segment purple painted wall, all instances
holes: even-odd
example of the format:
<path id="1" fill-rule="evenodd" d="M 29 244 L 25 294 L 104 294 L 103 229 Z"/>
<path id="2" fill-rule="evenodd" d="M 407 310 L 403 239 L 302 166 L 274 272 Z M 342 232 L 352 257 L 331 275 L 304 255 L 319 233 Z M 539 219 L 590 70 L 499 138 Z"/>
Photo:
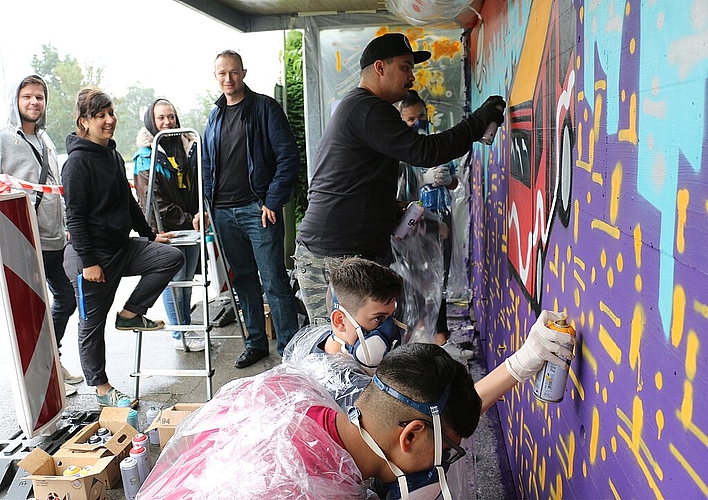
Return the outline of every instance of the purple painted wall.
<path id="1" fill-rule="evenodd" d="M 481 22 L 467 34 L 468 95 L 474 109 L 490 94 L 503 94 L 509 103 L 505 123 L 492 146 L 474 145 L 471 157 L 471 261 L 469 269 L 474 295 L 473 302 L 490 370 L 520 345 L 540 309 L 566 310 L 580 337 L 564 400 L 558 404 L 541 404 L 532 396 L 532 381 L 523 384 L 498 404 L 519 496 L 539 498 L 708 498 L 708 354 L 704 343 L 708 322 L 708 278 L 705 258 L 708 241 L 708 161 L 706 105 L 708 74 L 708 2 L 702 0 L 626 2 L 615 0 L 520 0 L 484 3 Z"/>

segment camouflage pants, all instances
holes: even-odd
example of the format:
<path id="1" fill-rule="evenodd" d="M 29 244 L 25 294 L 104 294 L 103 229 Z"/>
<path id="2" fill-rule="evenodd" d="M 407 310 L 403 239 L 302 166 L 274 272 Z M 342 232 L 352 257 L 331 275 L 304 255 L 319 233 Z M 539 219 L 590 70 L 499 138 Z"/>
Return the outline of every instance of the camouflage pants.
<path id="1" fill-rule="evenodd" d="M 311 323 L 315 325 L 323 325 L 328 323 L 330 315 L 326 302 L 327 289 L 329 285 L 331 270 L 336 268 L 347 257 L 329 257 L 316 254 L 307 249 L 302 243 L 298 242 L 293 257 L 295 264 L 295 271 L 303 301 Z"/>

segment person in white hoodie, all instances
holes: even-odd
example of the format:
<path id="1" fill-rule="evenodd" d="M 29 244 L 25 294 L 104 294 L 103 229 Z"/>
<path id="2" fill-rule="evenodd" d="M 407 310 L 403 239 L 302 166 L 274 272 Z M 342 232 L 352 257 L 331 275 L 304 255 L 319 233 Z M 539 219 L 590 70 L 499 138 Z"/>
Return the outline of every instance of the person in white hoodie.
<path id="1" fill-rule="evenodd" d="M 11 104 L 7 126 L 0 131 L 0 172 L 31 183 L 60 185 L 60 173 L 55 145 L 45 130 L 46 125 L 47 85 L 39 75 L 29 75 L 19 82 L 11 96 Z M 65 274 L 63 263 L 64 248 L 67 243 L 67 232 L 61 195 L 35 192 L 32 197 L 37 216 L 46 282 L 53 296 L 51 311 L 57 346 L 59 348 L 69 319 L 76 309 L 73 286 Z M 77 390 L 71 384 L 79 384 L 84 378 L 79 375 L 73 375 L 61 364 L 61 370 L 65 383 L 66 395 L 76 394 Z"/>

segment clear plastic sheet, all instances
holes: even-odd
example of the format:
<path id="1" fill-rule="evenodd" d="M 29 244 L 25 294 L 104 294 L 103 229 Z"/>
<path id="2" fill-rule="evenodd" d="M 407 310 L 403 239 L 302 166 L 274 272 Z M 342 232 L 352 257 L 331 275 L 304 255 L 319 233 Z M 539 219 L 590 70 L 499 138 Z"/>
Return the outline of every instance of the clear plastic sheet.
<path id="1" fill-rule="evenodd" d="M 386 3 L 388 11 L 404 20 L 414 26 L 434 25 L 441 27 L 448 27 L 459 26 L 459 23 L 455 23 L 451 21 L 468 8 L 471 0 L 387 0 Z"/>
<path id="2" fill-rule="evenodd" d="M 436 322 L 442 296 L 443 272 L 443 257 L 438 234 L 440 219 L 438 215 L 426 209 L 423 216 L 411 229 L 405 238 L 401 239 L 391 236 L 391 243 L 393 262 L 390 267 L 404 279 L 404 296 L 399 300 L 395 316 L 409 327 L 402 343 L 416 342 L 433 343 Z"/>
<path id="3" fill-rule="evenodd" d="M 330 327 L 326 325 L 309 325 L 300 330 L 287 345 L 283 354 L 283 363 L 291 363 L 323 385 L 341 408 L 345 409 L 352 405 L 371 379 L 371 375 L 349 354 L 329 354 L 318 352 L 313 353 L 312 350 L 323 337 L 331 332 Z"/>
<path id="4" fill-rule="evenodd" d="M 367 498 L 366 486 L 362 484 L 359 470 L 350 455 L 334 441 L 324 429 L 305 414 L 309 407 L 316 405 L 339 409 L 333 399 L 318 383 L 291 364 L 282 364 L 256 376 L 234 380 L 221 388 L 214 398 L 178 425 L 175 434 L 165 447 L 138 495 L 138 500 L 199 500 L 275 498 L 302 499 L 326 498 L 331 499 Z"/>
<path id="5" fill-rule="evenodd" d="M 458 186 L 450 192 L 452 199 L 452 255 L 446 293 L 447 300 L 458 300 L 471 301 L 471 288 L 468 275 L 468 270 L 471 265 L 470 260 L 469 236 L 470 224 L 469 188 L 470 184 L 469 178 L 470 170 L 468 162 L 469 155 L 467 154 L 460 159 L 456 175 L 458 179 Z"/>

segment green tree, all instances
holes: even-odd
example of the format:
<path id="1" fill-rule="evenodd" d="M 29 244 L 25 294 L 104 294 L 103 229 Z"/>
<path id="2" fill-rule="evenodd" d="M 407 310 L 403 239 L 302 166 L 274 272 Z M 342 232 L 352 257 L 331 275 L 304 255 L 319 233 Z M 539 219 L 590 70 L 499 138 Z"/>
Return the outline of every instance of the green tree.
<path id="1" fill-rule="evenodd" d="M 185 113 L 181 112 L 179 114 L 181 127 L 192 128 L 198 131 L 201 136 L 204 131 L 208 117 L 214 106 L 215 101 L 217 100 L 220 94 L 219 92 L 211 91 L 207 90 L 205 95 L 201 96 L 198 108 L 194 108 Z"/>
<path id="2" fill-rule="evenodd" d="M 75 130 L 74 108 L 76 96 L 80 89 L 90 84 L 99 86 L 101 82 L 102 68 L 96 69 L 90 66 L 83 68 L 79 65 L 76 59 L 67 54 L 62 60 L 57 50 L 50 45 L 43 45 L 41 57 L 34 55 L 31 63 L 33 70 L 47 82 L 48 90 L 47 129 L 54 141 L 59 153 L 66 153 L 65 140 L 66 136 Z"/>
<path id="3" fill-rule="evenodd" d="M 114 138 L 118 152 L 120 152 L 126 162 L 130 162 L 136 150 L 135 139 L 138 132 L 143 125 L 143 116 L 148 107 L 156 98 L 154 89 L 150 88 L 145 88 L 134 85 L 129 87 L 125 96 L 113 98 L 114 106 L 118 121 Z"/>
<path id="4" fill-rule="evenodd" d="M 298 179 L 293 190 L 293 198 L 296 226 L 300 223 L 307 207 L 307 195 L 308 183 L 305 134 L 303 70 L 302 66 L 303 56 L 302 35 L 300 31 L 293 30 L 286 33 L 285 47 L 283 53 L 283 60 L 285 64 L 285 82 L 287 101 L 287 112 L 289 121 L 295 135 L 299 147 L 301 164 Z"/>

